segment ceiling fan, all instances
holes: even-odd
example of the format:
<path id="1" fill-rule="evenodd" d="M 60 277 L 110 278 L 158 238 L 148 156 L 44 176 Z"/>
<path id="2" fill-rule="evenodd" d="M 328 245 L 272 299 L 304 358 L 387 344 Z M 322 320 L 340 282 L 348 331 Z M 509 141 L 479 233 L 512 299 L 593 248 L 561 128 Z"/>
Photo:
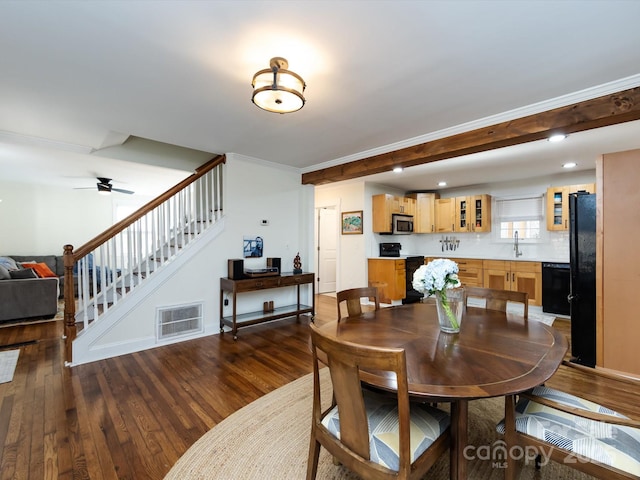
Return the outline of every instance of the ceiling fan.
<path id="1" fill-rule="evenodd" d="M 97 189 L 99 193 L 104 194 L 109 194 L 112 192 L 117 192 L 125 194 L 134 194 L 135 192 L 128 190 L 113 187 L 111 183 L 112 179 L 104 177 L 96 177 L 98 181 L 96 185 L 97 185 Z M 88 189 L 94 187 L 82 187 L 81 189 Z"/>

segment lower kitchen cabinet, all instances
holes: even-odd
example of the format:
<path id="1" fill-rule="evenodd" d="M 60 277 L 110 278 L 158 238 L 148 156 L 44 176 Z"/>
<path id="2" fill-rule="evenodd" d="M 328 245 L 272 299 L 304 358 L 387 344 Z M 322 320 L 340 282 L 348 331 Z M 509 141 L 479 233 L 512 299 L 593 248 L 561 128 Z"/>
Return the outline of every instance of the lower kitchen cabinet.
<path id="1" fill-rule="evenodd" d="M 470 286 L 483 287 L 484 280 L 483 275 L 483 260 L 467 259 L 462 259 L 454 258 L 453 260 L 457 263 L 459 268 L 458 277 L 463 286 Z"/>
<path id="2" fill-rule="evenodd" d="M 542 302 L 542 262 L 515 261 L 491 260 L 484 260 L 483 265 L 484 287 L 495 289 L 527 292 L 529 295 L 529 305 L 541 306 Z"/>
<path id="3" fill-rule="evenodd" d="M 378 295 L 380 303 L 392 303 L 393 300 L 400 301 L 406 297 L 406 265 L 404 259 L 390 258 L 388 259 L 368 259 L 368 282 L 370 286 L 374 286 L 378 288 Z"/>

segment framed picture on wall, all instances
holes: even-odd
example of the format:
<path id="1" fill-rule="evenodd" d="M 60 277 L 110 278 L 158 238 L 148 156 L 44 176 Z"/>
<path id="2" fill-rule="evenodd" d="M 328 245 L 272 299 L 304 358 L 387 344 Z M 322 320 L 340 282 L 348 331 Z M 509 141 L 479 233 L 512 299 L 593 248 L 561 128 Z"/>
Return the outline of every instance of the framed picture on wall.
<path id="1" fill-rule="evenodd" d="M 361 209 L 360 211 L 342 212 L 342 234 L 363 234 L 363 212 Z"/>
<path id="2" fill-rule="evenodd" d="M 245 258 L 254 257 L 263 257 L 263 250 L 264 246 L 262 237 L 258 236 L 243 236 L 243 254 Z"/>

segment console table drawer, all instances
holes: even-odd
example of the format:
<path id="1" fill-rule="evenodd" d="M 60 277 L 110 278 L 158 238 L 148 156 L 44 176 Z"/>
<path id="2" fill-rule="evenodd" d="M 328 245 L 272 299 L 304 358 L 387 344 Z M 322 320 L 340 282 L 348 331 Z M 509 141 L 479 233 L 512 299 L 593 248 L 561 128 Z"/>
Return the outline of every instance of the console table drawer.
<path id="1" fill-rule="evenodd" d="M 309 273 L 307 274 L 301 274 L 293 276 L 286 276 L 280 277 L 280 281 L 279 286 L 290 286 L 304 284 L 313 283 L 314 279 L 314 273 Z"/>
<path id="2" fill-rule="evenodd" d="M 244 279 L 240 281 L 236 281 L 235 286 L 235 290 L 238 292 L 242 292 L 253 291 L 262 289 L 277 288 L 280 284 L 280 277 L 275 276 L 273 277 L 268 277 L 249 279 Z"/>

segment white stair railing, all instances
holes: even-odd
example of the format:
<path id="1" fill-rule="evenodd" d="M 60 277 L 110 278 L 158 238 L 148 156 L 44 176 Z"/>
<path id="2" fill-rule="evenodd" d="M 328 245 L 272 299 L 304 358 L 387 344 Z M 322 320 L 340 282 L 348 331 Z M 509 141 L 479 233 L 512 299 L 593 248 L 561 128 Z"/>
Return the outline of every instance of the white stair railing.
<path id="1" fill-rule="evenodd" d="M 112 228 L 81 247 L 74 254 L 72 245 L 65 246 L 65 335 L 67 343 L 67 361 L 71 361 L 71 349 L 69 342 L 75 338 L 78 324 L 83 330 L 90 328 L 127 296 L 135 294 L 136 289 L 172 260 L 186 247 L 220 219 L 223 214 L 223 177 L 224 157 L 218 157 L 204 166 L 196 173 Z M 74 299 L 69 306 L 69 298 Z"/>

